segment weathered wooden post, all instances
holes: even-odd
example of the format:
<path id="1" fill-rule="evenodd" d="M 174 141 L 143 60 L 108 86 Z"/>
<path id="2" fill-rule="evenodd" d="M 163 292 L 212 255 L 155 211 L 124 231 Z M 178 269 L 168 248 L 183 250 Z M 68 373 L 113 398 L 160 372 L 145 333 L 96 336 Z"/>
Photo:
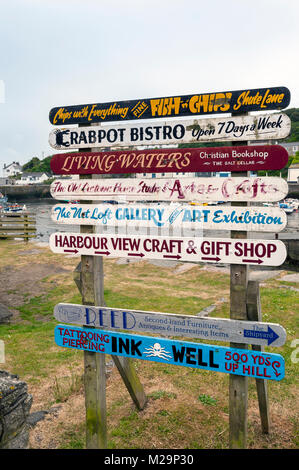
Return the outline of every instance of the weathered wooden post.
<path id="1" fill-rule="evenodd" d="M 84 351 L 84 376 L 85 398 L 86 420 L 86 449 L 103 449 L 107 447 L 106 399 L 106 355 L 88 351 Z M 104 302 L 103 271 L 103 258 L 86 255 L 81 255 L 81 292 L 83 305 L 100 305 Z M 95 233 L 95 227 L 88 225 L 80 225 L 80 233 Z M 93 201 L 83 201 L 83 204 L 91 203 Z M 92 179 L 92 175 L 88 175 L 88 179 Z"/>
<path id="2" fill-rule="evenodd" d="M 243 376 L 234 375 L 230 375 L 229 380 L 229 446 L 234 449 L 241 448 L 246 448 L 247 438 L 247 414 L 248 392 L 248 378 Z M 249 265 L 232 264 L 230 267 L 230 318 L 236 320 L 247 320 L 247 308 L 246 301 L 249 272 Z M 231 231 L 231 238 L 236 239 L 243 239 L 247 238 L 247 231 Z M 234 172 L 233 177 L 244 177 L 248 176 L 249 172 Z M 232 343 L 229 346 L 244 349 L 248 348 L 244 344 Z M 248 203 L 232 202 L 231 206 L 241 206 L 248 205 Z M 238 145 L 246 145 L 248 142 L 238 142 Z"/>
<path id="3" fill-rule="evenodd" d="M 85 395 L 86 417 L 86 449 L 102 449 L 107 447 L 106 403 L 106 355 L 88 351 L 84 351 L 84 377 Z M 104 300 L 103 289 L 103 262 L 102 257 L 98 257 L 81 255 L 81 287 L 82 303 L 86 305 L 102 305 Z M 80 233 L 94 233 L 94 226 L 80 225 Z"/>
<path id="4" fill-rule="evenodd" d="M 84 373 L 85 395 L 86 417 L 86 447 L 90 449 L 94 448 L 99 449 L 107 447 L 106 392 L 106 355 L 88 351 L 84 351 Z M 80 287 L 83 305 L 96 305 L 105 306 L 104 293 L 104 285 L 103 260 L 102 256 L 98 257 L 83 255 L 81 257 L 81 272 Z M 128 358 L 117 357 L 113 355 L 112 358 L 129 392 L 134 403 L 139 410 L 143 409 L 147 400 L 141 383 L 137 375 L 132 361 Z M 80 233 L 95 233 L 95 226 L 87 225 L 80 225 Z M 93 175 L 88 175 L 86 179 L 92 179 Z M 92 201 L 82 202 L 89 205 Z M 80 179 L 85 178 L 81 174 Z M 94 175 L 98 178 L 100 175 Z M 96 147 L 93 151 L 97 151 Z"/>
<path id="5" fill-rule="evenodd" d="M 24 238 L 27 243 L 29 239 L 28 222 L 28 213 L 25 213 L 24 216 Z"/>
<path id="6" fill-rule="evenodd" d="M 263 379 L 256 378 L 256 383 L 258 399 L 261 422 L 261 425 L 263 433 L 268 434 L 270 431 L 270 422 L 269 411 L 268 396 L 267 381 Z M 255 281 L 249 280 L 248 284 L 247 297 L 247 309 L 248 319 L 252 321 L 261 322 L 262 318 L 260 295 L 259 282 Z M 256 351 L 262 352 L 264 349 L 264 347 L 257 345 L 252 345 L 252 349 Z"/>

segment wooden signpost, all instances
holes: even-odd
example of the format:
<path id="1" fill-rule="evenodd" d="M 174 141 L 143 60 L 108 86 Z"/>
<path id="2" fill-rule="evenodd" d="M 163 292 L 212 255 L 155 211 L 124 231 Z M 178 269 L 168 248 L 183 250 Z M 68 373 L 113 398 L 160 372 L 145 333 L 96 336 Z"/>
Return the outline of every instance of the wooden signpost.
<path id="1" fill-rule="evenodd" d="M 248 89 L 233 91 L 206 93 L 154 98 L 146 98 L 122 101 L 114 101 L 106 103 L 98 103 L 77 105 L 56 107 L 50 110 L 49 117 L 50 122 L 55 125 L 80 124 L 90 124 L 98 122 L 133 120 L 183 116 L 216 114 L 229 113 L 246 113 L 252 111 L 264 111 L 282 109 L 286 108 L 290 102 L 290 91 L 285 87 L 271 87 L 259 89 Z"/>
<path id="2" fill-rule="evenodd" d="M 252 117 L 244 114 L 253 111 L 266 111 L 286 108 L 290 101 L 290 91 L 284 87 L 256 89 L 57 107 L 50 111 L 50 122 L 55 125 L 79 124 L 79 129 L 58 128 L 50 134 L 50 144 L 57 149 L 80 148 L 79 153 L 55 155 L 50 163 L 54 173 L 64 175 L 80 174 L 80 180 L 55 180 L 51 186 L 51 195 L 58 200 L 86 202 L 75 206 L 57 203 L 52 212 L 52 219 L 62 224 L 80 224 L 81 233 L 55 233 L 50 235 L 50 249 L 56 253 L 81 254 L 81 279 L 82 305 L 58 304 L 54 310 L 58 321 L 84 326 L 58 325 L 55 329 L 55 341 L 59 346 L 84 350 L 86 379 L 90 384 L 86 389 L 86 423 L 91 435 L 87 435 L 87 446 L 102 448 L 106 446 L 106 423 L 104 361 L 99 365 L 95 358 L 111 355 L 138 409 L 142 409 L 147 399 L 130 365 L 130 358 L 173 364 L 230 374 L 229 397 L 229 444 L 231 448 L 246 448 L 248 378 L 255 377 L 263 431 L 269 432 L 267 380 L 281 380 L 284 376 L 284 359 L 279 355 L 262 352 L 263 346 L 280 346 L 286 341 L 286 331 L 279 325 L 262 322 L 258 285 L 249 281 L 249 265 L 280 266 L 286 258 L 286 246 L 279 240 L 247 239 L 247 231 L 277 232 L 286 226 L 286 216 L 277 208 L 249 207 L 250 202 L 275 202 L 285 198 L 288 192 L 287 182 L 277 177 L 252 177 L 248 171 L 282 169 L 287 161 L 287 153 L 278 146 L 247 146 L 249 140 L 274 139 L 284 138 L 290 131 L 290 120 L 282 113 Z M 192 316 L 109 308 L 105 306 L 103 295 L 103 273 L 101 257 L 121 257 L 131 259 L 169 259 L 211 263 L 230 263 L 230 319 L 206 318 Z M 117 228 L 126 225 L 154 227 L 187 227 L 231 230 L 231 239 L 191 237 L 117 235 Z M 176 176 L 172 178 L 107 178 L 93 181 L 89 176 L 99 174 L 217 172 L 221 170 L 232 172 L 232 177 L 191 178 Z M 232 147 L 106 151 L 98 152 L 105 147 L 160 145 L 212 141 L 232 141 Z M 191 116 L 193 120 L 152 122 L 125 125 L 89 127 L 95 123 Z M 163 336 L 179 336 L 230 342 L 230 348 L 168 339 Z M 211 207 L 206 206 L 196 207 L 181 204 L 189 201 L 210 202 L 231 202 L 231 206 Z M 231 117 L 197 121 L 194 115 L 232 113 Z M 113 235 L 95 233 L 96 226 L 115 227 Z M 114 205 L 106 204 L 121 198 L 135 203 Z M 160 334 L 162 338 L 138 335 L 134 332 Z M 164 201 L 169 204 L 149 205 L 148 201 Z"/>
<path id="3" fill-rule="evenodd" d="M 227 319 L 210 317 L 206 318 L 189 315 L 182 315 L 167 313 L 140 311 L 124 309 L 60 303 L 54 307 L 54 316 L 58 322 L 73 324 L 77 325 L 99 327 L 113 331 L 122 330 L 129 332 L 142 332 L 150 334 L 158 334 L 161 336 L 178 336 L 209 340 L 240 342 L 262 346 L 282 346 L 286 340 L 286 332 L 283 327 L 277 324 L 248 321 L 239 321 Z"/>
<path id="4" fill-rule="evenodd" d="M 245 376 L 279 381 L 284 378 L 284 360 L 281 355 L 251 351 L 245 351 L 241 349 L 233 349 L 221 346 L 213 346 L 200 343 L 184 342 L 161 338 L 136 335 L 130 335 L 108 331 L 101 329 L 91 329 L 76 327 L 70 327 L 66 325 L 57 325 L 55 329 L 55 341 L 57 345 L 64 347 L 121 356 L 144 360 L 177 365 Z"/>
<path id="5" fill-rule="evenodd" d="M 214 177 L 200 178 L 176 177 L 172 178 L 147 179 L 139 178 L 114 179 L 106 178 L 100 181 L 86 180 L 55 180 L 50 187 L 50 192 L 53 197 L 60 200 L 100 200 L 104 201 L 117 200 L 124 196 L 129 201 L 172 201 L 176 202 L 189 201 L 225 201 L 275 202 L 285 198 L 288 192 L 288 185 L 286 181 L 278 177 L 238 177 L 230 178 Z"/>
<path id="6" fill-rule="evenodd" d="M 150 228 L 168 228 L 173 227 L 178 228 L 218 230 L 235 230 L 242 228 L 248 231 L 265 232 L 279 232 L 287 226 L 287 216 L 284 210 L 277 207 L 260 207 L 256 206 L 247 208 L 224 206 L 192 206 L 178 203 L 173 205 L 165 204 L 156 205 L 150 204 L 103 204 L 58 204 L 52 207 L 51 214 L 52 220 L 61 224 L 76 225 L 84 223 L 86 225 L 95 225 L 99 227 L 128 227 L 128 229 L 143 227 Z"/>
<path id="7" fill-rule="evenodd" d="M 49 136 L 49 145 L 58 150 L 66 150 L 79 148 L 98 148 L 117 147 L 143 145 L 141 146 L 152 145 L 187 144 L 199 142 L 209 142 L 238 141 L 242 139 L 247 141 L 256 140 L 282 139 L 289 135 L 291 127 L 291 119 L 285 114 L 279 113 L 254 116 L 246 116 L 226 117 L 211 119 L 201 119 L 154 122 L 108 126 L 93 126 L 74 128 L 59 128 L 52 130 Z"/>
<path id="8" fill-rule="evenodd" d="M 52 158 L 50 163 L 53 174 L 61 174 L 65 175 L 72 174 L 118 174 L 141 173 L 195 172 L 224 171 L 239 171 L 278 170 L 283 168 L 288 163 L 288 152 L 280 145 L 264 146 L 260 145 L 256 146 L 250 146 L 171 149 L 153 149 L 136 151 L 96 152 L 55 154 Z"/>
<path id="9" fill-rule="evenodd" d="M 286 251 L 285 244 L 279 240 L 241 240 L 212 238 L 174 237 L 147 236 L 111 235 L 67 233 L 57 233 L 50 234 L 49 242 L 51 250 L 56 253 L 112 257 L 118 257 L 146 259 L 176 260 L 197 262 L 263 265 L 264 266 L 280 266 L 286 258 Z"/>

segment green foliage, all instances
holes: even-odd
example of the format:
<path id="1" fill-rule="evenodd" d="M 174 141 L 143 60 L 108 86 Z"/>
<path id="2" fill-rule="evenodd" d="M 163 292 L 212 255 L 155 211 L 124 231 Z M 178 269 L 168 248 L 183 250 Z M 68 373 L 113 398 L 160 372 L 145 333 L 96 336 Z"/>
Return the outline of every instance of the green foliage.
<path id="1" fill-rule="evenodd" d="M 299 141 L 299 108 L 292 108 L 282 111 L 291 118 L 291 132 L 289 136 L 285 141 L 286 142 L 295 142 Z"/>
<path id="2" fill-rule="evenodd" d="M 291 164 L 298 164 L 299 162 L 299 151 L 298 151 L 294 154 L 296 155 L 292 157 Z"/>
<path id="3" fill-rule="evenodd" d="M 41 160 L 37 157 L 33 157 L 30 161 L 23 165 L 23 172 L 38 172 L 52 174 L 52 172 L 50 168 L 50 163 L 52 156 L 49 156 Z"/>
<path id="4" fill-rule="evenodd" d="M 285 112 L 284 113 L 288 115 L 290 118 L 292 122 L 299 122 L 299 108 L 291 108 L 283 111 Z"/>
<path id="5" fill-rule="evenodd" d="M 198 398 L 200 402 L 206 405 L 216 405 L 217 401 L 217 400 L 210 396 L 205 394 L 200 394 Z"/>

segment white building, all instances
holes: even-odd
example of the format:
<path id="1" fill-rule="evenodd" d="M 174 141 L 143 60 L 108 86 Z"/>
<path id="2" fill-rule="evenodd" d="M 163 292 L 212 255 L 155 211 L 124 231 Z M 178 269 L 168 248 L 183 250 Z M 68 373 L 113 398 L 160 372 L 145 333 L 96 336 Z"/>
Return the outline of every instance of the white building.
<path id="1" fill-rule="evenodd" d="M 39 172 L 31 173 L 23 172 L 25 173 L 22 173 L 21 179 L 17 180 L 16 181 L 15 183 L 19 185 L 41 184 L 42 183 L 50 178 L 50 177 L 47 173 L 43 173 Z"/>
<path id="2" fill-rule="evenodd" d="M 299 149 L 299 142 L 295 142 L 285 143 L 284 142 L 280 143 L 278 141 L 279 145 L 280 145 L 284 147 L 287 151 L 289 155 L 290 156 L 294 156 Z"/>
<path id="3" fill-rule="evenodd" d="M 287 181 L 290 183 L 298 183 L 299 181 L 299 163 L 295 163 L 295 164 L 290 165 L 288 169 L 288 174 Z"/>
<path id="4" fill-rule="evenodd" d="M 8 165 L 4 164 L 3 169 L 3 177 L 6 178 L 22 173 L 22 166 L 18 163 L 20 162 L 13 162 L 9 164 Z"/>

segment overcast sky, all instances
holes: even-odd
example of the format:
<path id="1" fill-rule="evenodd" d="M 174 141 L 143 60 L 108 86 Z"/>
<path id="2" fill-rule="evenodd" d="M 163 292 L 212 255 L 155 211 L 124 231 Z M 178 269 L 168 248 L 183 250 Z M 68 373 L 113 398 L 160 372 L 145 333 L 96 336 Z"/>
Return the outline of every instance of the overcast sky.
<path id="1" fill-rule="evenodd" d="M 0 154 L 1 176 L 3 165 L 16 161 L 24 164 L 35 155 L 41 159 L 56 152 L 48 144 L 49 132 L 53 129 L 48 116 L 51 108 L 58 106 L 187 94 L 284 86 L 291 91 L 291 107 L 299 107 L 299 87 L 298 34 L 299 0 L 293 0 L 80 0 L 0 0 Z"/>

